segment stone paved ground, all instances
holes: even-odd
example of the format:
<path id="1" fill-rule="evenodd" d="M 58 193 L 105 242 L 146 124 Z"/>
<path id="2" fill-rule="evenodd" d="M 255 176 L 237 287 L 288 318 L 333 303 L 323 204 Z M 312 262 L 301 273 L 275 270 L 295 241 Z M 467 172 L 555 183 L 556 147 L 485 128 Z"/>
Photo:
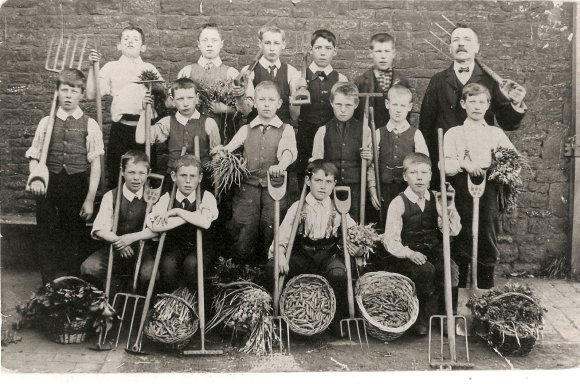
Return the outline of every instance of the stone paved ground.
<path id="1" fill-rule="evenodd" d="M 388 343 L 370 340 L 370 350 L 360 353 L 358 347 L 352 348 L 344 341 L 325 335 L 310 339 L 292 338 L 292 356 L 279 356 L 257 357 L 239 354 L 229 347 L 227 336 L 209 335 L 208 348 L 224 347 L 225 355 L 189 358 L 172 355 L 145 345 L 145 349 L 154 352 L 146 356 L 135 356 L 126 353 L 122 347 L 106 352 L 96 352 L 88 348 L 94 341 L 73 345 L 63 345 L 50 342 L 37 330 L 22 330 L 18 332 L 23 341 L 2 348 L 1 357 L 2 373 L 115 373 L 138 372 L 238 372 L 359 371 L 428 370 L 427 353 L 427 340 L 405 335 L 399 339 Z M 470 355 L 477 368 L 485 370 L 534 369 L 562 369 L 580 366 L 580 282 L 531 278 L 518 280 L 531 284 L 537 291 L 547 309 L 544 337 L 528 357 L 503 359 L 488 349 L 482 341 L 476 338 L 470 338 Z M 40 283 L 36 273 L 3 269 L 1 276 L 3 329 L 8 329 L 16 317 L 14 305 L 24 300 Z M 465 350 L 458 344 L 459 356 Z"/>

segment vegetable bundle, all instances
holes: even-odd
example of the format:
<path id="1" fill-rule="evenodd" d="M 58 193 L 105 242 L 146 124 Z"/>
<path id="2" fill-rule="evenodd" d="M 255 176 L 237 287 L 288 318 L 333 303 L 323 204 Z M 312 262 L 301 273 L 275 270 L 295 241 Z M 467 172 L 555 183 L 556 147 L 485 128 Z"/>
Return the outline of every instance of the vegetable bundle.
<path id="1" fill-rule="evenodd" d="M 199 108 L 201 113 L 206 113 L 211 110 L 211 103 L 216 102 L 224 104 L 231 107 L 235 107 L 236 99 L 232 94 L 233 81 L 231 78 L 227 80 L 207 81 L 201 80 L 197 80 L 196 83 L 198 87 L 199 100 L 200 104 Z"/>
<path id="2" fill-rule="evenodd" d="M 249 175 L 249 172 L 246 166 L 247 164 L 247 160 L 240 156 L 226 151 L 220 151 L 205 165 L 211 172 L 212 180 L 212 184 L 214 187 L 215 196 L 219 199 L 223 195 L 234 185 L 240 186 L 243 178 Z"/>
<path id="3" fill-rule="evenodd" d="M 365 296 L 362 300 L 364 307 L 369 315 L 375 320 L 382 324 L 391 328 L 398 328 L 408 323 L 410 319 L 409 303 L 394 292 L 377 292 L 376 294 Z"/>
<path id="4" fill-rule="evenodd" d="M 246 282 L 235 282 L 221 286 L 220 292 L 216 296 L 212 304 L 212 309 L 215 314 L 213 318 L 208 322 L 206 330 L 208 331 L 221 324 L 225 327 L 249 331 L 250 335 L 245 345 L 240 350 L 240 352 L 261 355 L 271 352 L 273 347 L 272 328 L 273 327 L 271 319 L 272 313 L 272 300 L 269 294 L 262 288 L 254 283 Z"/>
<path id="5" fill-rule="evenodd" d="M 517 151 L 513 149 L 502 147 L 498 147 L 492 150 L 492 162 L 489 171 L 488 179 L 498 182 L 501 186 L 500 190 L 499 203 L 501 211 L 509 211 L 516 207 L 518 197 L 521 192 L 523 183 L 520 175 L 524 166 L 530 167 L 525 157 Z"/>
<path id="6" fill-rule="evenodd" d="M 362 258 L 362 265 L 365 266 L 368 260 L 370 253 L 374 253 L 374 248 L 377 242 L 381 242 L 381 238 L 374 227 L 374 224 L 370 224 L 366 225 L 356 225 L 348 228 L 347 235 L 347 244 L 350 255 Z"/>
<path id="7" fill-rule="evenodd" d="M 213 276 L 209 277 L 214 281 L 215 284 L 225 284 L 238 281 L 246 281 L 260 284 L 263 277 L 263 269 L 258 266 L 254 266 L 246 264 L 239 264 L 233 261 L 232 258 L 226 259 L 220 255 L 213 271 Z"/>

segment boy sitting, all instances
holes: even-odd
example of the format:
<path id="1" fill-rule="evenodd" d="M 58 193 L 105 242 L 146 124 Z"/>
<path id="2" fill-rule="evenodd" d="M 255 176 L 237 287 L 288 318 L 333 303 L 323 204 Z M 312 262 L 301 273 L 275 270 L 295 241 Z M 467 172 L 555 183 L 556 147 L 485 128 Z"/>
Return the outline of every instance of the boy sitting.
<path id="1" fill-rule="evenodd" d="M 103 197 L 99 211 L 93 225 L 91 234 L 94 239 L 103 240 L 114 245 L 113 274 L 132 275 L 135 263 L 139 250 L 139 241 L 153 238 L 157 235 L 148 229 L 143 229 L 147 205 L 143 197 L 143 187 L 147 179 L 150 164 L 147 156 L 142 151 L 130 150 L 121 158 L 121 172 L 124 180 L 121 192 L 115 188 L 107 192 Z M 106 276 L 110 246 L 106 245 L 88 257 L 81 266 L 81 274 L 88 281 L 102 288 Z M 117 193 L 121 193 L 120 207 L 117 233 L 112 232 L 116 199 Z M 140 283 L 148 283 L 148 277 Z"/>
<path id="2" fill-rule="evenodd" d="M 381 182 L 381 196 L 377 195 L 376 181 L 374 163 L 369 168 L 367 174 L 369 191 L 373 207 L 378 210 L 381 206 L 385 209 L 397 195 L 405 190 L 406 186 L 403 177 L 403 160 L 409 153 L 418 152 L 429 155 L 425 141 L 420 131 L 416 128 L 410 126 L 407 117 L 412 108 L 412 94 L 410 89 L 400 81 L 392 86 L 388 91 L 385 104 L 389 114 L 389 122 L 375 131 L 378 149 L 380 184 Z"/>
<path id="3" fill-rule="evenodd" d="M 183 282 L 192 292 L 197 291 L 197 245 L 196 228 L 207 230 L 211 224 L 218 216 L 217 202 L 211 192 L 201 189 L 201 197 L 196 196 L 196 190 L 203 177 L 203 170 L 201 162 L 194 155 L 184 155 L 174 162 L 171 178 L 177 187 L 176 196 L 172 209 L 167 210 L 170 194 L 165 193 L 154 206 L 148 220 L 148 226 L 155 232 L 167 232 L 166 239 L 159 270 L 160 290 L 171 292 Z M 211 243 L 203 242 L 203 267 L 206 271 L 211 262 Z M 151 257 L 144 261 L 141 273 L 143 279 L 150 279 L 154 261 Z M 195 205 L 198 198 L 201 198 L 199 210 Z"/>
<path id="4" fill-rule="evenodd" d="M 417 335 L 422 336 L 427 334 L 427 326 L 430 316 L 437 313 L 438 307 L 438 297 L 442 287 L 444 274 L 441 230 L 442 226 L 440 202 L 429 188 L 431 177 L 431 162 L 428 156 L 421 153 L 411 153 L 404 158 L 403 165 L 403 177 L 409 186 L 391 202 L 388 209 L 383 244 L 389 255 L 383 262 L 386 270 L 407 276 L 414 282 L 419 300 L 419 315 L 413 329 Z M 448 206 L 450 231 L 451 236 L 457 235 L 461 228 L 460 219 L 453 202 Z M 456 311 L 457 305 L 457 266 L 451 262 L 453 307 Z"/>
<path id="5" fill-rule="evenodd" d="M 363 136 L 363 126 L 361 122 L 353 118 L 353 114 L 359 102 L 358 90 L 353 83 L 338 82 L 332 87 L 330 97 L 334 117 L 324 125 L 319 128 L 314 138 L 312 154 L 312 160 L 321 159 L 332 162 L 338 169 L 336 177 L 338 185 L 351 187 L 351 208 L 349 212 L 358 223 L 360 214 L 360 191 L 362 158 L 368 161 L 372 159 L 370 130 L 367 126 Z"/>
<path id="6" fill-rule="evenodd" d="M 219 157 L 219 151 L 234 151 L 243 145 L 244 155 L 251 174 L 242 180 L 242 185 L 235 191 L 233 199 L 233 215 L 228 227 L 233 240 L 232 249 L 235 257 L 244 262 L 257 264 L 265 262 L 267 250 L 273 238 L 274 201 L 269 194 L 268 189 L 267 172 L 272 178 L 272 184 L 276 185 L 289 165 L 293 163 L 297 154 L 295 134 L 292 126 L 284 123 L 277 117 L 276 112 L 282 103 L 277 86 L 271 81 L 262 81 L 255 89 L 255 106 L 259 115 L 248 124 L 243 126 L 225 147 L 213 149 Z M 281 216 L 285 213 L 287 200 L 285 196 L 280 202 Z"/>
<path id="7" fill-rule="evenodd" d="M 106 162 L 108 187 L 112 189 L 116 186 L 118 169 L 121 157 L 124 153 L 131 149 L 145 150 L 143 145 L 137 144 L 135 140 L 135 128 L 144 109 L 141 101 L 146 93 L 146 87 L 135 83 L 143 71 L 151 71 L 156 73 L 161 81 L 162 77 L 155 66 L 142 60 L 140 54 L 146 51 L 145 38 L 143 30 L 137 26 L 129 25 L 122 30 L 117 48 L 121 52 L 121 56 L 118 60 L 107 63 L 101 68 L 99 75 L 99 83 L 101 95 L 111 95 L 113 99 L 111 105 L 111 115 L 112 123 L 108 142 Z M 96 86 L 92 66 L 89 70 L 87 89 L 87 99 L 94 99 L 96 95 Z M 89 59 L 94 62 L 100 61 L 101 56 L 96 50 L 92 50 Z"/>
<path id="8" fill-rule="evenodd" d="M 57 80 L 58 105 L 46 161 L 49 174 L 48 186 L 38 179 L 31 181 L 30 190 L 36 198 L 36 217 L 39 237 L 38 248 L 39 264 L 44 285 L 59 276 L 68 275 L 78 275 L 80 265 L 84 257 L 81 253 L 80 244 L 85 235 L 85 224 L 93 215 L 93 205 L 101 172 L 100 156 L 104 154 L 102 136 L 98 123 L 84 114 L 79 105 L 85 89 L 86 79 L 83 73 L 75 69 L 63 69 Z M 30 160 L 29 166 L 31 173 L 37 166 L 40 159 L 49 117 L 47 116 L 40 121 L 31 146 L 24 155 Z"/>
<path id="9" fill-rule="evenodd" d="M 201 115 L 196 108 L 198 97 L 197 88 L 193 80 L 186 78 L 179 78 L 172 83 L 172 95 L 177 111 L 174 116 L 166 116 L 153 125 L 150 132 L 152 143 L 162 143 L 168 140 L 168 147 L 169 157 L 167 165 L 167 175 L 164 182 L 164 191 L 171 191 L 173 184 L 171 174 L 174 170 L 176 160 L 180 157 L 182 147 L 186 145 L 188 154 L 193 153 L 194 137 L 198 135 L 200 142 L 201 162 L 205 165 L 210 159 L 210 149 L 220 145 L 221 141 L 218 127 L 216 121 L 210 117 Z M 135 139 L 137 143 L 145 143 L 145 123 L 141 119 L 135 133 Z M 207 189 L 212 185 L 209 176 L 203 187 Z M 143 101 L 150 104 L 152 100 L 148 94 Z"/>
<path id="10" fill-rule="evenodd" d="M 333 163 L 322 160 L 315 160 L 308 165 L 305 183 L 311 189 L 305 199 L 302 212 L 298 213 L 298 202 L 294 203 L 289 209 L 280 226 L 279 251 L 279 273 L 286 275 L 290 278 L 299 274 L 308 273 L 320 274 L 328 280 L 334 291 L 336 299 L 336 312 L 333 322 L 333 330 L 339 329 L 339 322 L 348 315 L 347 296 L 347 278 L 343 254 L 338 248 L 339 236 L 339 230 L 341 223 L 341 216 L 335 208 L 331 195 L 337 181 L 338 170 Z M 297 213 L 301 218 L 292 255 L 286 255 L 286 251 L 292 226 Z M 271 288 L 274 283 L 274 242 L 269 250 L 269 259 L 266 265 L 266 278 Z M 355 221 L 347 213 L 347 227 L 356 225 Z"/>
<path id="11" fill-rule="evenodd" d="M 468 189 L 467 179 L 468 175 L 475 179 L 474 184 L 480 184 L 483 177 L 487 177 L 486 170 L 491 164 L 491 156 L 492 150 L 500 147 L 515 149 L 506 134 L 501 128 L 488 125 L 484 117 L 490 106 L 490 92 L 486 87 L 477 83 L 470 83 L 463 88 L 462 97 L 460 102 L 462 107 L 467 112 L 467 117 L 463 125 L 450 128 L 445 134 L 444 146 L 445 156 L 445 169 L 451 183 L 457 192 L 456 197 L 457 210 L 465 223 L 471 223 L 473 215 L 473 201 Z M 494 267 L 499 257 L 497 234 L 499 228 L 498 184 L 492 180 L 487 180 L 484 193 L 480 200 L 479 236 L 478 247 L 478 287 L 484 289 L 488 289 L 494 287 Z M 471 226 L 466 226 L 459 234 L 454 244 L 454 255 L 460 271 L 459 281 L 460 287 L 465 287 L 472 253 L 472 239 Z"/>

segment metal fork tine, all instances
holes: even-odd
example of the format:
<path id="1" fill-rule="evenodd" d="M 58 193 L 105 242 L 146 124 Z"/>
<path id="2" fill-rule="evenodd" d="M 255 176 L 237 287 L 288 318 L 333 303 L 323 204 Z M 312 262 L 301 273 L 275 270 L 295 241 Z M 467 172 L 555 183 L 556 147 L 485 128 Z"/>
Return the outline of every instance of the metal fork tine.
<path id="1" fill-rule="evenodd" d="M 87 41 L 87 37 L 88 36 L 84 35 L 84 39 L 78 62 L 77 69 L 80 70 L 81 70 L 81 66 L 83 61 L 84 54 L 86 49 Z"/>
<path id="2" fill-rule="evenodd" d="M 78 36 L 76 36 L 74 42 L 73 48 L 72 50 L 70 62 L 69 67 L 72 68 L 74 64 L 75 55 L 78 45 Z"/>
<path id="3" fill-rule="evenodd" d="M 456 24 L 455 24 L 449 20 L 446 16 L 442 14 L 441 17 L 445 20 L 452 26 L 455 28 L 456 26 Z"/>
<path id="4" fill-rule="evenodd" d="M 431 36 L 432 35 L 443 44 L 446 46 L 448 46 L 448 43 L 446 42 L 434 33 L 435 32 L 430 31 Z"/>
<path id="5" fill-rule="evenodd" d="M 438 27 L 444 32 L 448 35 L 451 36 L 451 33 L 449 32 L 439 24 L 437 23 L 434 24 Z"/>
<path id="6" fill-rule="evenodd" d="M 70 34 L 67 39 L 66 45 L 62 60 L 61 69 L 61 70 L 65 68 L 66 63 L 67 59 L 66 59 L 67 57 L 70 45 L 70 43 L 71 39 Z"/>
<path id="7" fill-rule="evenodd" d="M 45 69 L 50 70 L 51 68 L 49 67 L 50 55 L 51 54 L 54 41 L 54 36 L 53 36 L 50 41 L 46 57 L 45 65 Z"/>
<path id="8" fill-rule="evenodd" d="M 440 49 L 433 44 L 428 40 L 427 39 L 423 39 L 423 40 L 439 53 L 447 58 L 447 59 L 452 60 L 452 58 Z"/>
<path id="9" fill-rule="evenodd" d="M 64 40 L 64 36 L 61 35 L 61 36 L 58 43 L 55 56 L 54 57 L 54 62 L 52 70 L 54 71 L 54 70 L 58 71 L 58 60 L 61 48 L 63 46 Z"/>

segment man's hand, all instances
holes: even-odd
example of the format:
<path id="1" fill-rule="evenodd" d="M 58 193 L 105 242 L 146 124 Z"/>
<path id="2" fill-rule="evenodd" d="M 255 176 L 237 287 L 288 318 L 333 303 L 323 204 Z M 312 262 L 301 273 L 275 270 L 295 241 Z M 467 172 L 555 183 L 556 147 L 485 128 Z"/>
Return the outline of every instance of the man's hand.
<path id="1" fill-rule="evenodd" d="M 506 79 L 500 86 L 501 91 L 510 101 L 510 102 L 516 106 L 520 106 L 526 94 L 526 89 L 522 86 L 514 81 Z"/>
<path id="2" fill-rule="evenodd" d="M 376 210 L 380 210 L 381 207 L 379 195 L 378 197 L 376 187 L 373 187 L 369 189 L 369 193 L 371 197 L 371 202 L 373 206 Z"/>
<path id="3" fill-rule="evenodd" d="M 468 160 L 463 163 L 462 167 L 473 177 L 484 177 L 486 173 L 484 172 L 486 171 L 479 167 L 472 161 Z"/>
<path id="4" fill-rule="evenodd" d="M 91 49 L 89 55 L 89 61 L 94 62 L 99 62 L 101 59 L 101 55 L 95 49 Z"/>
<path id="5" fill-rule="evenodd" d="M 90 220 L 94 212 L 94 202 L 90 200 L 85 200 L 81 208 L 79 215 L 82 219 L 86 221 Z"/>
<path id="6" fill-rule="evenodd" d="M 46 195 L 46 188 L 44 183 L 40 180 L 34 180 L 30 185 L 30 191 L 34 196 L 38 197 L 42 197 Z"/>
<path id="7" fill-rule="evenodd" d="M 417 265 L 422 265 L 427 261 L 427 257 L 423 254 L 419 252 L 414 252 L 407 258 L 411 261 Z"/>
<path id="8" fill-rule="evenodd" d="M 287 275 L 287 274 L 289 270 L 289 266 L 288 261 L 284 255 L 280 254 L 279 256 L 278 265 L 278 270 L 279 274 L 283 275 Z"/>
<path id="9" fill-rule="evenodd" d="M 364 160 L 369 161 L 373 159 L 373 156 L 372 151 L 370 147 L 366 147 L 368 148 L 361 148 L 361 158 Z"/>
<path id="10" fill-rule="evenodd" d="M 278 164 L 270 166 L 269 170 L 270 176 L 274 178 L 281 177 L 282 177 L 285 171 L 285 168 L 284 168 Z"/>

